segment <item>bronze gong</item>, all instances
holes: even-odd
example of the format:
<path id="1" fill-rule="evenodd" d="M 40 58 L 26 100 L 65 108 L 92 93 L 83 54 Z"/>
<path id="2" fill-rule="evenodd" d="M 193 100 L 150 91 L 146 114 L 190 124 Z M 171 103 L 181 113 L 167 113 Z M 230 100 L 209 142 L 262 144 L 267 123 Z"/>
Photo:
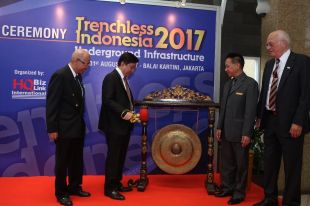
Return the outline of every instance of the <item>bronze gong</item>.
<path id="1" fill-rule="evenodd" d="M 156 134 L 153 140 L 152 145 L 152 155 L 153 159 L 159 168 L 164 171 L 170 174 L 183 174 L 188 172 L 194 168 L 197 164 L 201 156 L 201 146 L 200 139 L 192 129 L 186 126 L 179 124 L 171 124 L 160 129 Z"/>

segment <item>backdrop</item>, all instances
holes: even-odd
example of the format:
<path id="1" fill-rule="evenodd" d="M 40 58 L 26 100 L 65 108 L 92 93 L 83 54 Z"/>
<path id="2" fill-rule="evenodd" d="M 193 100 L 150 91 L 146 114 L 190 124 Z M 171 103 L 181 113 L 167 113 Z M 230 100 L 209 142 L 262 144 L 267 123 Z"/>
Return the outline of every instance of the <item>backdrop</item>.
<path id="1" fill-rule="evenodd" d="M 141 60 L 135 73 L 129 80 L 135 99 L 141 100 L 149 93 L 179 84 L 207 95 L 214 97 L 214 75 L 217 34 L 216 35 L 217 8 L 204 8 L 193 5 L 188 8 L 179 8 L 168 6 L 137 4 L 132 3 L 123 5 L 117 2 L 99 1 L 47 1 L 43 0 L 39 2 L 24 1 L 0 8 L 0 45 L 1 51 L 0 86 L 0 176 L 18 176 L 53 175 L 54 163 L 54 143 L 50 141 L 46 133 L 45 116 L 45 100 L 49 78 L 55 70 L 59 69 L 69 62 L 72 52 L 78 48 L 85 48 L 91 53 L 91 63 L 90 68 L 83 78 L 86 94 L 86 109 L 85 118 L 87 125 L 87 131 L 84 150 L 85 174 L 103 174 L 105 157 L 107 147 L 104 135 L 98 131 L 97 126 L 101 103 L 101 86 L 104 76 L 115 68 L 118 57 L 125 51 L 133 52 Z M 207 112 L 202 110 L 163 110 L 151 109 L 150 114 L 150 119 L 148 131 L 148 151 L 150 151 L 152 139 L 156 131 L 167 124 L 176 123 L 184 124 L 194 129 L 199 135 L 205 148 L 205 136 L 204 132 L 207 126 Z M 140 156 L 141 126 L 137 124 L 132 135 L 125 168 L 125 174 L 138 174 L 140 166 Z M 148 170 L 152 173 L 160 172 L 152 160 L 150 152 L 148 152 Z M 199 173 L 205 171 L 204 152 L 203 158 L 193 172 Z"/>

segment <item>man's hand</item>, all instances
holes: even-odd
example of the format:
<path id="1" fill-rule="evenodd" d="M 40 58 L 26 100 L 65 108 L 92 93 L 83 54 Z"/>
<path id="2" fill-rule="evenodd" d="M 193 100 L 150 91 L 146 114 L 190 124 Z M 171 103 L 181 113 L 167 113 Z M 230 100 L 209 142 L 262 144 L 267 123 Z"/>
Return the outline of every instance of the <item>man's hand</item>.
<path id="1" fill-rule="evenodd" d="M 218 129 L 217 128 L 215 136 L 218 141 L 221 141 L 221 131 L 222 130 Z"/>
<path id="2" fill-rule="evenodd" d="M 296 124 L 293 123 L 291 126 L 290 131 L 291 136 L 294 138 L 298 138 L 301 134 L 302 130 L 302 126 L 300 126 Z"/>
<path id="3" fill-rule="evenodd" d="M 48 133 L 49 138 L 54 141 L 57 140 L 58 136 L 58 133 L 56 132 L 52 132 L 54 133 Z"/>
<path id="4" fill-rule="evenodd" d="M 241 143 L 241 145 L 243 148 L 247 146 L 250 142 L 250 137 L 246 136 L 242 136 Z"/>
<path id="5" fill-rule="evenodd" d="M 258 129 L 260 128 L 261 120 L 262 119 L 256 119 L 255 125 L 255 129 L 259 128 Z"/>
<path id="6" fill-rule="evenodd" d="M 130 120 L 132 118 L 133 114 L 133 112 L 128 111 L 124 117 L 122 118 L 125 120 Z"/>

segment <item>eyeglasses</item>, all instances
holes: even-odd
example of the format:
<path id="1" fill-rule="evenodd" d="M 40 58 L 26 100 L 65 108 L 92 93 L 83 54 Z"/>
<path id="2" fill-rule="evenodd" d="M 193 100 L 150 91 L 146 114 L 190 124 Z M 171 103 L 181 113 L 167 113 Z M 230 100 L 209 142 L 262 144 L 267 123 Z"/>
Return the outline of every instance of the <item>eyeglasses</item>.
<path id="1" fill-rule="evenodd" d="M 265 47 L 268 48 L 272 48 L 276 46 L 280 41 L 270 41 L 266 43 Z"/>
<path id="2" fill-rule="evenodd" d="M 87 62 L 87 63 L 79 58 L 77 60 L 81 62 L 81 63 L 85 65 L 89 65 L 90 63 L 91 62 Z"/>

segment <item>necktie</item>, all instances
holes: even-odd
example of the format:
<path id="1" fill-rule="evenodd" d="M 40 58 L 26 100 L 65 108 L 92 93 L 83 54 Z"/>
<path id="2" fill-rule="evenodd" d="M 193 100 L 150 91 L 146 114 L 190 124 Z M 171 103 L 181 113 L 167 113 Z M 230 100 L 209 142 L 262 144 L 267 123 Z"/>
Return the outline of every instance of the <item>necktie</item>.
<path id="1" fill-rule="evenodd" d="M 122 78 L 124 79 L 125 85 L 126 89 L 125 87 L 127 95 L 130 102 L 130 110 L 133 110 L 133 105 L 131 96 L 131 92 L 130 91 L 128 82 L 126 77 Z"/>
<path id="2" fill-rule="evenodd" d="M 273 78 L 272 77 L 272 82 L 269 93 L 269 109 L 273 111 L 277 110 L 276 109 L 276 99 L 278 83 L 279 79 L 278 78 L 278 71 L 280 60 L 278 59 L 276 59 L 276 65 L 274 70 L 272 74 Z"/>
<path id="3" fill-rule="evenodd" d="M 82 96 L 84 95 L 84 93 L 82 81 L 81 75 L 76 75 L 75 79 L 78 83 L 79 87 L 80 87 Z"/>
<path id="4" fill-rule="evenodd" d="M 230 91 L 231 93 L 234 89 L 234 87 L 236 83 L 237 79 L 235 78 L 234 78 L 230 81 L 233 81 L 231 83 L 231 87 Z"/>

